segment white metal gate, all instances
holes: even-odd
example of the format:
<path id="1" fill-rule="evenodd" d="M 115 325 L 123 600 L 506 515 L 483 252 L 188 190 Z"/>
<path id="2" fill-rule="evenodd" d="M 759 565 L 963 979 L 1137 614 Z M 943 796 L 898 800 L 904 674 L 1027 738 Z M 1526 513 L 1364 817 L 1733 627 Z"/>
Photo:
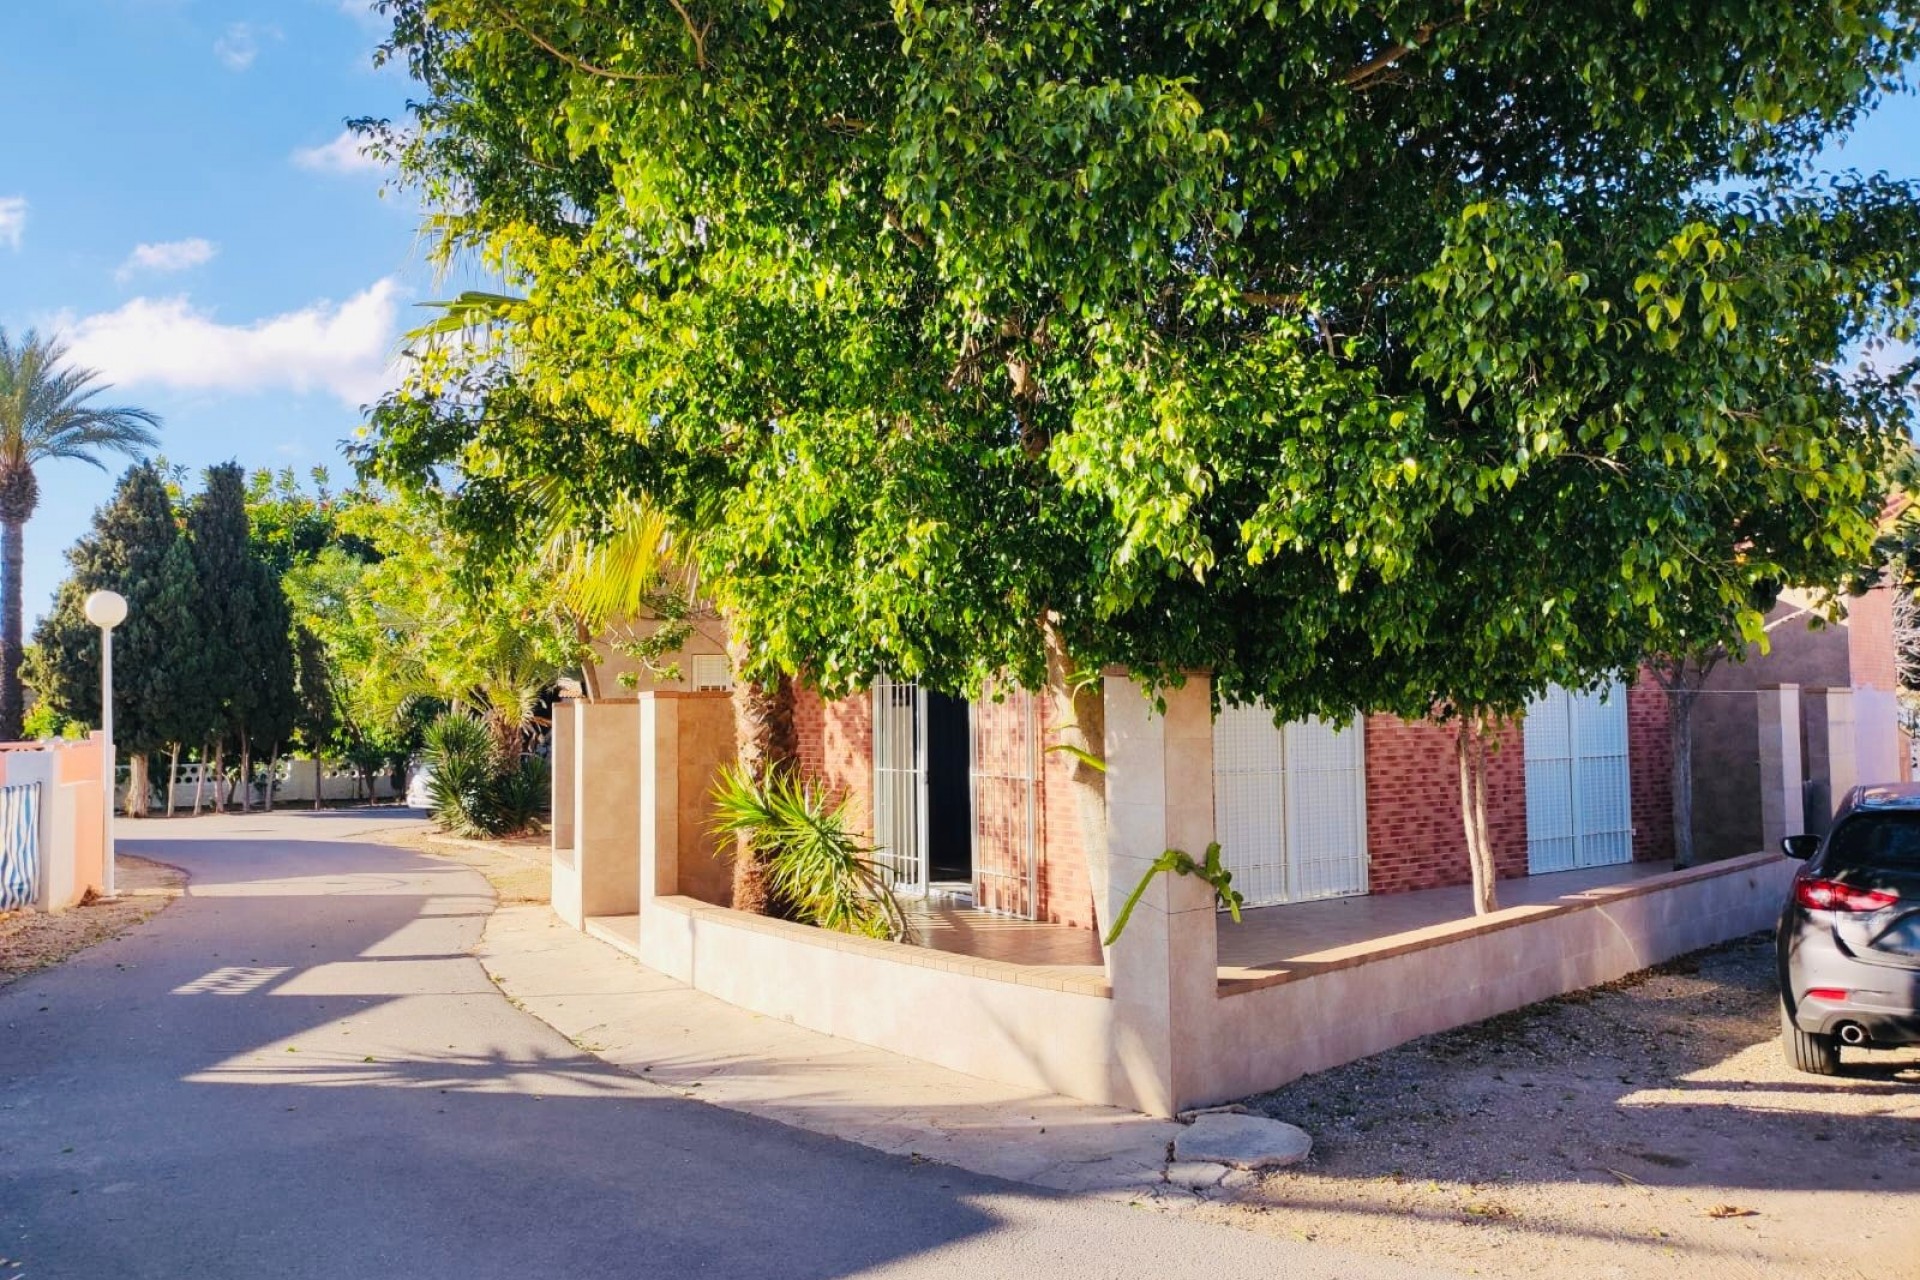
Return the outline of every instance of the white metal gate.
<path id="1" fill-rule="evenodd" d="M 1040 763 L 1036 701 L 1032 694 L 1014 687 L 1000 690 L 1001 700 L 995 701 L 992 687 L 969 706 L 969 762 L 975 906 L 985 910 L 1031 920 L 1037 913 L 1038 778 Z"/>
<path id="2" fill-rule="evenodd" d="M 1537 874 L 1632 861 L 1632 825 L 1630 801 L 1626 693 L 1621 682 L 1593 692 L 1577 693 L 1555 686 L 1528 707 L 1524 723 L 1524 743 L 1529 872 Z"/>
<path id="3" fill-rule="evenodd" d="M 918 685 L 882 679 L 873 685 L 874 834 L 877 863 L 889 872 L 896 892 L 923 892 L 926 885 L 927 816 L 926 793 L 926 695 Z"/>
<path id="4" fill-rule="evenodd" d="M 1216 835 L 1235 887 L 1252 906 L 1363 894 L 1368 890 L 1364 734 L 1360 721 L 1341 731 L 1315 718 L 1276 727 L 1270 712 L 1258 705 L 1223 707 L 1213 726 Z"/>

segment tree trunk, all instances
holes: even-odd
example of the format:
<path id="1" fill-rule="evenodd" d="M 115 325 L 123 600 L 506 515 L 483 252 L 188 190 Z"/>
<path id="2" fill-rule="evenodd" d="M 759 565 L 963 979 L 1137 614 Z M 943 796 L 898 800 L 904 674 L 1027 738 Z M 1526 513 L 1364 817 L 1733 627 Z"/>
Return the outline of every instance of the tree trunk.
<path id="1" fill-rule="evenodd" d="M 1486 754 L 1486 725 L 1482 712 L 1461 712 L 1456 732 L 1456 755 L 1460 781 L 1462 818 L 1470 864 L 1475 914 L 1487 914 L 1497 910 L 1496 871 L 1487 825 Z"/>
<path id="2" fill-rule="evenodd" d="M 174 815 L 175 805 L 174 795 L 177 784 L 178 767 L 180 751 L 180 743 L 170 743 L 168 776 L 165 805 L 165 816 L 170 819 Z"/>
<path id="3" fill-rule="evenodd" d="M 736 732 L 737 763 L 748 776 L 761 781 L 792 767 L 798 753 L 794 722 L 794 691 L 791 678 L 782 673 L 771 685 L 750 682 L 735 676 L 731 696 Z M 788 914 L 771 894 L 766 865 L 752 850 L 750 837 L 745 832 L 737 836 L 733 872 L 731 905 L 736 910 L 765 915 Z M 736 674 L 744 668 L 747 650 L 736 642 L 729 642 L 730 654 Z"/>
<path id="4" fill-rule="evenodd" d="M 1676 870 L 1696 865 L 1693 829 L 1692 712 L 1699 690 L 1695 689 L 1669 689 L 1669 725 L 1674 864 Z"/>
<path id="5" fill-rule="evenodd" d="M 149 816 L 149 775 L 148 758 L 145 753 L 133 753 L 128 756 L 128 784 L 123 807 L 125 815 L 129 818 L 143 819 Z"/>
<path id="6" fill-rule="evenodd" d="M 199 760 L 194 793 L 193 816 L 198 817 L 202 810 L 203 796 L 206 778 L 207 762 L 210 751 L 210 747 L 203 745 Z"/>
<path id="7" fill-rule="evenodd" d="M 225 814 L 224 739 L 219 739 L 214 743 L 212 760 L 214 781 L 213 792 L 213 811 L 217 814 Z"/>
<path id="8" fill-rule="evenodd" d="M 21 675 L 23 653 L 23 601 L 22 592 L 24 519 L 0 521 L 0 741 L 20 741 L 23 731 L 24 702 Z"/>
<path id="9" fill-rule="evenodd" d="M 271 753 L 269 768 L 267 772 L 264 797 L 264 810 L 269 813 L 273 811 L 275 786 L 277 779 L 277 771 L 280 754 L 280 745 L 276 742 Z"/>
<path id="10" fill-rule="evenodd" d="M 250 813 L 252 806 L 251 749 L 250 734 L 243 729 L 240 736 L 240 778 L 239 782 L 241 813 Z"/>
<path id="11" fill-rule="evenodd" d="M 324 759 L 316 752 L 314 759 L 312 809 L 317 811 L 323 808 L 323 794 L 325 774 Z"/>
<path id="12" fill-rule="evenodd" d="M 1104 744 L 1104 677 L 1079 686 L 1073 682 L 1074 668 L 1055 615 L 1049 615 L 1042 625 L 1046 659 L 1047 687 L 1043 707 L 1047 722 L 1044 728 L 1056 735 L 1059 745 L 1069 747 L 1068 777 L 1080 831 L 1080 841 L 1087 866 L 1096 935 L 1104 938 L 1107 931 L 1109 873 L 1107 795 Z"/>
<path id="13" fill-rule="evenodd" d="M 591 703 L 601 702 L 602 687 L 597 662 L 590 656 L 581 659 L 582 690 L 587 701 Z M 576 620 L 575 625 L 576 640 L 582 651 L 591 654 L 592 635 L 584 624 Z"/>

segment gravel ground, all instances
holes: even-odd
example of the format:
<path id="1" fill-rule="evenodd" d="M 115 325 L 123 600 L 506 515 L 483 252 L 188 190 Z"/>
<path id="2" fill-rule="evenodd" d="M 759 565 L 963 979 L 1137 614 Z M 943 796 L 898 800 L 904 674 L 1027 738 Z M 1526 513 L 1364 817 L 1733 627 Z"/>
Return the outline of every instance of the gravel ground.
<path id="1" fill-rule="evenodd" d="M 151 917 L 179 896 L 186 877 L 173 867 L 124 854 L 116 858 L 117 898 L 101 899 L 53 915 L 31 910 L 0 912 L 0 985 L 61 961 L 79 951 L 116 936 Z"/>
<path id="2" fill-rule="evenodd" d="M 1308 1128 L 1317 1147 L 1307 1166 L 1270 1175 L 1245 1199 L 1202 1211 L 1253 1228 L 1487 1275 L 1661 1278 L 1833 1277 L 1920 1278 L 1920 1050 L 1845 1051 L 1842 1078 L 1794 1073 L 1781 1056 L 1771 937 L 1759 934 L 1611 984 L 1411 1044 L 1249 1100 L 1250 1108 Z"/>

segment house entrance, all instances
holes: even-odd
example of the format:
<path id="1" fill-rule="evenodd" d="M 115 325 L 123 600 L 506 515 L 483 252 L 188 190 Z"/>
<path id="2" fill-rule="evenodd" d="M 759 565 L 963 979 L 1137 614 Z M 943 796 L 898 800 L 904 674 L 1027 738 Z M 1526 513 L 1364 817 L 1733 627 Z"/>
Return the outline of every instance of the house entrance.
<path id="1" fill-rule="evenodd" d="M 1249 907 L 1364 894 L 1368 891 L 1364 732 L 1359 720 L 1344 730 L 1314 719 L 1277 726 L 1265 706 L 1223 706 L 1213 725 L 1215 820 L 1223 860 Z"/>
<path id="2" fill-rule="evenodd" d="M 1618 681 L 1597 691 L 1578 693 L 1556 686 L 1530 705 L 1523 721 L 1529 873 L 1538 874 L 1632 861 L 1633 854 L 1625 687 Z"/>
<path id="3" fill-rule="evenodd" d="M 945 896 L 991 911 L 1030 918 L 1035 914 L 1038 746 L 1033 698 L 1018 689 L 974 704 L 909 683 L 882 680 L 873 689 L 874 816 L 877 857 L 902 896 Z"/>

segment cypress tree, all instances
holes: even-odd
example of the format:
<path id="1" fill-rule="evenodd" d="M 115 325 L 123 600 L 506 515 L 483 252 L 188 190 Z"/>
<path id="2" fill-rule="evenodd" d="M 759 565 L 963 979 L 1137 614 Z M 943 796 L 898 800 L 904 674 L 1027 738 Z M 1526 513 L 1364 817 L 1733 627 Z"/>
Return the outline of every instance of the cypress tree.
<path id="1" fill-rule="evenodd" d="M 169 742 L 166 707 L 173 694 L 173 634 L 161 603 L 169 589 L 166 566 L 179 540 L 173 509 L 162 476 L 145 462 L 130 469 L 121 480 L 113 499 L 96 513 L 92 530 L 69 551 L 70 577 L 61 585 L 54 607 L 35 630 L 36 652 L 28 677 L 36 692 L 67 718 L 99 724 L 100 633 L 84 616 L 84 599 L 95 590 L 115 590 L 128 600 L 128 618 L 115 632 L 115 742 L 131 769 L 126 811 L 133 817 L 147 812 L 147 756 Z"/>

